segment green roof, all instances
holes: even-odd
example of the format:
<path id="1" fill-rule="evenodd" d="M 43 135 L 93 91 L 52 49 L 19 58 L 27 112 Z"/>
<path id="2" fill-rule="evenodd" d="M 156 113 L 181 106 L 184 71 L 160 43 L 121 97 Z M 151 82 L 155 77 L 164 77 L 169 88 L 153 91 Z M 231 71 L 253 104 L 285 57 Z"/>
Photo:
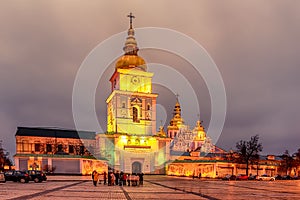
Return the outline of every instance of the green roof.
<path id="1" fill-rule="evenodd" d="M 51 128 L 31 127 L 18 127 L 15 135 L 18 136 L 31 136 L 44 137 L 63 138 L 83 139 L 88 139 L 95 140 L 95 132 L 87 131 L 81 131 L 64 129 L 56 128 Z"/>

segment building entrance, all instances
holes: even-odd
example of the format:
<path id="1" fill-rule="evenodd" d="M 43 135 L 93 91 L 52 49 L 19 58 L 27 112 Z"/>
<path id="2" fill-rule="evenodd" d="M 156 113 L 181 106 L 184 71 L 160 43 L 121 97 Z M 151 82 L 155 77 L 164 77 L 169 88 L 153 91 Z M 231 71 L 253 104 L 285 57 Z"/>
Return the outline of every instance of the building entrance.
<path id="1" fill-rule="evenodd" d="M 142 171 L 142 164 L 140 162 L 136 161 L 132 163 L 132 173 L 141 173 Z"/>

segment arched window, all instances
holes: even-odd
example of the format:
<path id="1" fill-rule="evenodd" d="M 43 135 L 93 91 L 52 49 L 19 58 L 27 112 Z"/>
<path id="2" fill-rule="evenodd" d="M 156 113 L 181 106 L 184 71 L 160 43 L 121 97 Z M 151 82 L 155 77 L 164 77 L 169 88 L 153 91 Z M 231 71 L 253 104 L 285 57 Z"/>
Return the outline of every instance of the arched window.
<path id="1" fill-rule="evenodd" d="M 138 109 L 135 107 L 133 107 L 133 122 L 139 122 L 138 117 Z"/>
<path id="2" fill-rule="evenodd" d="M 147 110 L 149 111 L 151 108 L 150 104 L 147 104 Z"/>

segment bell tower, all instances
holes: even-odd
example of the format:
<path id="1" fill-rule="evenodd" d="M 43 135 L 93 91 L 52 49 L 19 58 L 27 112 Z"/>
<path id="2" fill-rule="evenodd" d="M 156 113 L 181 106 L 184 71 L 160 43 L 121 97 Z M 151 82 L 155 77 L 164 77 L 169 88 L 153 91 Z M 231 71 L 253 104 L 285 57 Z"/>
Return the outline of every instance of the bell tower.
<path id="1" fill-rule="evenodd" d="M 135 33 L 132 24 L 132 19 L 135 18 L 131 12 L 128 16 L 130 19 L 130 25 L 124 47 L 123 46 L 124 55 L 117 60 L 115 67 L 115 71 L 110 79 L 111 85 L 111 95 L 106 99 L 107 107 L 107 129 L 108 133 L 118 133 L 130 135 L 141 135 L 150 136 L 156 134 L 156 102 L 157 94 L 152 93 L 152 79 L 153 73 L 147 71 L 146 63 L 142 57 L 138 56 L 138 47 L 134 35 Z"/>

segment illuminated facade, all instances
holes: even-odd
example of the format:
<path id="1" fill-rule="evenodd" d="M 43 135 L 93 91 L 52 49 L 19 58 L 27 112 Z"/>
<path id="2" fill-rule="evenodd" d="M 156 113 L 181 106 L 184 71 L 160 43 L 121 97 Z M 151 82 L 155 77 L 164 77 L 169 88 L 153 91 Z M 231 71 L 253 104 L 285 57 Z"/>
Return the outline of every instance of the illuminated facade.
<path id="1" fill-rule="evenodd" d="M 223 177 L 228 174 L 236 175 L 241 174 L 246 174 L 246 165 L 237 163 L 229 159 L 226 154 L 208 154 L 205 156 L 200 156 L 196 154 L 192 154 L 189 156 L 182 156 L 180 159 L 176 160 L 168 165 L 167 175 L 180 176 L 186 176 L 205 177 L 214 178 Z M 256 175 L 261 175 L 266 174 L 270 176 L 273 176 L 277 174 L 285 175 L 281 168 L 282 159 L 280 157 L 272 155 L 262 156 L 261 155 L 259 163 L 254 164 L 249 166 L 249 174 Z"/>
<path id="2" fill-rule="evenodd" d="M 172 151 L 181 152 L 187 152 L 198 151 L 206 153 L 214 153 L 216 149 L 215 145 L 212 144 L 211 139 L 207 136 L 203 126 L 202 125 L 200 120 L 198 120 L 195 127 L 191 130 L 188 125 L 185 124 L 183 119 L 181 115 L 181 107 L 178 101 L 178 99 L 175 105 L 173 118 L 170 120 L 170 124 L 167 128 L 167 134 L 170 139 L 171 137 L 171 149 Z"/>
<path id="3" fill-rule="evenodd" d="M 162 132 L 156 133 L 156 102 L 157 94 L 152 93 L 152 79 L 153 73 L 147 71 L 146 61 L 138 55 L 138 50 L 137 43 L 134 36 L 134 30 L 132 26 L 132 20 L 133 16 L 129 14 L 130 20 L 130 26 L 123 50 L 125 54 L 116 61 L 115 71 L 110 79 L 111 85 L 111 93 L 106 101 L 107 105 L 107 134 L 97 134 L 97 144 L 96 148 L 99 156 L 107 158 L 111 167 L 115 170 L 123 171 L 129 173 L 133 172 L 156 173 L 164 173 L 165 162 L 169 160 L 169 147 L 170 139 L 165 136 Z"/>
<path id="4" fill-rule="evenodd" d="M 116 63 L 115 71 L 110 79 L 111 85 L 111 95 L 106 99 L 107 107 L 107 133 L 115 133 L 136 135 L 145 136 L 152 136 L 156 129 L 156 98 L 158 95 L 152 93 L 152 79 L 153 73 L 147 71 L 147 67 L 144 59 L 138 56 L 138 50 L 137 43 L 134 36 L 134 30 L 132 27 L 132 15 L 130 15 L 130 27 L 128 30 L 128 36 L 125 43 L 124 49 L 124 54 Z"/>
<path id="5" fill-rule="evenodd" d="M 178 98 L 175 105 L 174 114 L 165 132 L 162 126 L 156 133 L 156 103 L 158 94 L 152 93 L 152 78 L 154 74 L 147 71 L 146 61 L 138 55 L 138 47 L 134 35 L 134 30 L 132 26 L 132 14 L 130 14 L 130 25 L 124 47 L 124 54 L 116 61 L 115 70 L 110 79 L 111 85 L 111 92 L 106 101 L 107 107 L 107 133 L 98 133 L 83 131 L 67 130 L 51 128 L 41 128 L 19 127 L 16 134 L 16 147 L 15 164 L 16 169 L 35 169 L 49 171 L 55 169 L 55 173 L 72 174 L 90 174 L 94 169 L 101 173 L 111 168 L 116 171 L 122 171 L 126 173 L 134 173 L 163 174 L 185 176 L 221 177 L 227 174 L 245 173 L 245 165 L 235 163 L 228 158 L 229 153 L 214 145 L 202 125 L 200 120 L 196 121 L 196 126 L 191 130 L 181 115 L 181 108 Z M 260 174 L 266 173 L 272 175 L 277 174 L 280 161 L 271 157 L 263 159 L 256 167 L 251 165 L 249 174 L 256 172 Z"/>
<path id="6" fill-rule="evenodd" d="M 90 174 L 95 169 L 100 172 L 107 171 L 107 165 L 106 160 L 100 159 L 96 160 L 93 155 L 95 144 L 95 132 L 80 131 L 52 128 L 20 127 L 18 127 L 15 137 L 16 139 L 16 155 L 14 156 L 15 164 L 15 168 L 18 170 L 23 170 L 32 169 L 41 170 L 58 174 L 83 174 L 81 175 Z"/>

